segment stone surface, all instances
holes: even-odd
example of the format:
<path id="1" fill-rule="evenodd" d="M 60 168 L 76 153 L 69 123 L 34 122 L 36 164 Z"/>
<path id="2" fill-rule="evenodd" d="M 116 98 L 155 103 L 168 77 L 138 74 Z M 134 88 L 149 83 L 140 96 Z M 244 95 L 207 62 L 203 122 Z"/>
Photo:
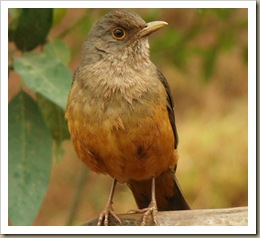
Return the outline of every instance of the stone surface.
<path id="1" fill-rule="evenodd" d="M 161 226 L 248 226 L 248 207 L 237 207 L 235 208 L 213 209 L 192 210 L 178 211 L 171 211 L 159 212 L 157 215 L 157 219 Z M 140 226 L 142 218 L 142 214 L 118 214 L 118 215 L 122 222 L 122 226 Z M 97 218 L 86 222 L 81 226 L 95 226 L 97 223 Z M 111 226 L 119 225 L 112 217 L 109 222 Z M 146 225 L 154 225 L 150 216 Z"/>

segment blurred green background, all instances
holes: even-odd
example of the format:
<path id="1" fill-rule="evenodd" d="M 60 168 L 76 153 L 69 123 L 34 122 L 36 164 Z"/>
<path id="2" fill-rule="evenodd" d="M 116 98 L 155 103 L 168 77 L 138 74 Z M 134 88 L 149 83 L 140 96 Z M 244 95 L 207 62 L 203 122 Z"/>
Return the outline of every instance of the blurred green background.
<path id="1" fill-rule="evenodd" d="M 175 103 L 176 122 L 180 140 L 178 151 L 180 155 L 177 174 L 180 184 L 187 199 L 193 209 L 220 208 L 242 206 L 246 206 L 248 199 L 248 98 L 248 81 L 247 58 L 248 36 L 248 9 L 229 9 L 129 9 L 138 13 L 146 21 L 162 20 L 168 22 L 168 26 L 150 36 L 151 58 L 167 79 L 171 87 Z M 62 145 L 65 153 L 62 159 L 52 161 L 51 176 L 49 185 L 41 207 L 33 225 L 77 225 L 89 219 L 96 217 L 106 204 L 112 180 L 109 176 L 97 175 L 87 169 L 77 157 L 70 140 L 65 140 Z M 112 9 L 55 9 L 52 27 L 46 40 L 59 39 L 68 45 L 70 52 L 69 68 L 72 73 L 80 63 L 82 45 L 89 29 L 94 21 Z M 9 58 L 10 63 L 9 82 L 9 101 L 23 88 L 30 94 L 35 94 L 21 82 L 20 77 L 12 68 L 12 59 L 22 55 L 13 42 L 9 42 L 9 51 L 13 53 Z M 117 213 L 124 213 L 136 207 L 135 203 L 130 191 L 126 185 L 118 185 L 114 199 L 114 208 Z M 33 51 L 41 52 L 41 45 Z M 10 14 L 10 22 L 14 16 Z"/>

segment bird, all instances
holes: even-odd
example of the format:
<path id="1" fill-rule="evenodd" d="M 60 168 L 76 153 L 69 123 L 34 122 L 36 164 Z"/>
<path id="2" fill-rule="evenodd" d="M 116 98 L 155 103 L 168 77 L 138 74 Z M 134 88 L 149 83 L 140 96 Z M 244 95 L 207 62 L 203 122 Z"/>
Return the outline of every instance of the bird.
<path id="1" fill-rule="evenodd" d="M 78 157 L 91 170 L 100 174 L 110 175 L 113 179 L 110 194 L 106 206 L 99 216 L 97 225 L 109 225 L 110 216 L 114 217 L 119 224 L 122 223 L 113 208 L 113 197 L 117 182 L 126 184 L 132 192 L 138 207 L 135 211 L 130 209 L 130 213 L 143 213 L 141 225 L 146 225 L 148 217 L 151 216 L 155 225 L 159 225 L 157 218 L 158 211 L 177 210 L 186 210 L 190 208 L 181 190 L 175 175 L 178 161 L 178 135 L 175 120 L 174 103 L 169 84 L 163 75 L 151 60 L 149 47 L 148 36 L 168 24 L 163 21 L 155 21 L 147 23 L 135 12 L 124 10 L 114 10 L 99 18 L 92 26 L 83 45 L 81 62 L 75 72 L 71 88 L 68 97 L 65 115 L 73 144 Z"/>

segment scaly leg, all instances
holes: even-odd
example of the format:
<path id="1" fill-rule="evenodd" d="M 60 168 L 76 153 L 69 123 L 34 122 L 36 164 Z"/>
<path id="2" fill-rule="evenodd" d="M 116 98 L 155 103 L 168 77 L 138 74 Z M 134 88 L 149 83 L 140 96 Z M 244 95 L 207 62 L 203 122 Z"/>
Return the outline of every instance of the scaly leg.
<path id="1" fill-rule="evenodd" d="M 113 197 L 117 181 L 118 180 L 114 179 L 112 185 L 108 201 L 104 209 L 101 213 L 98 220 L 97 226 L 101 226 L 103 223 L 106 226 L 108 226 L 108 221 L 109 215 L 112 215 L 121 225 L 121 222 L 117 215 L 115 213 L 112 206 L 113 202 Z"/>
<path id="2" fill-rule="evenodd" d="M 151 215 L 154 223 L 156 224 L 154 225 L 159 225 L 158 221 L 157 223 L 156 215 L 158 211 L 157 206 L 155 195 L 155 179 L 153 176 L 152 180 L 151 195 L 151 201 L 148 207 L 143 209 L 134 210 L 130 210 L 130 213 L 144 213 L 142 220 L 142 222 L 141 226 L 144 226 L 146 223 L 149 215 Z"/>

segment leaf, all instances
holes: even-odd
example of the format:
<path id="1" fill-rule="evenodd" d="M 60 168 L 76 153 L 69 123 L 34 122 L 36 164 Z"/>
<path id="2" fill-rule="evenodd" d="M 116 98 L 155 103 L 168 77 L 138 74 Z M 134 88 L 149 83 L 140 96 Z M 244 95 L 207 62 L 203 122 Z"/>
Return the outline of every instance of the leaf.
<path id="1" fill-rule="evenodd" d="M 33 222 L 38 212 L 45 194 L 49 181 L 51 165 L 51 137 L 49 131 L 46 127 L 36 102 L 25 93 L 21 92 L 9 103 L 8 118 L 8 152 L 9 156 L 8 161 L 8 196 L 9 200 L 8 205 L 10 219 L 14 225 L 32 225 Z"/>
<path id="2" fill-rule="evenodd" d="M 49 8 L 43 9 L 45 8 L 24 8 L 21 13 L 18 19 L 17 27 L 13 33 L 13 38 L 11 38 L 15 43 L 18 49 L 25 51 L 29 51 L 33 49 L 39 45 L 44 43 L 47 36 L 50 30 L 52 23 L 52 19 L 53 9 Z"/>
<path id="3" fill-rule="evenodd" d="M 22 11 L 22 9 L 20 8 L 8 8 L 8 13 L 11 15 L 12 19 L 17 18 L 19 17 Z"/>
<path id="4" fill-rule="evenodd" d="M 17 28 L 19 21 L 19 17 L 22 11 L 22 9 L 16 8 L 10 8 L 9 7 L 8 12 L 10 15 L 11 16 L 9 21 L 8 28 L 8 40 L 10 41 L 14 41 L 15 37 L 15 32 Z"/>
<path id="5" fill-rule="evenodd" d="M 59 40 L 54 40 L 45 45 L 44 50 L 46 53 L 54 57 L 55 58 L 60 59 L 63 63 L 67 65 L 69 63 L 70 57 L 70 51 L 67 45 L 63 42 Z"/>
<path id="6" fill-rule="evenodd" d="M 63 140 L 71 138 L 68 129 L 67 123 L 64 116 L 65 112 L 59 107 L 47 99 L 45 97 L 38 94 L 37 97 L 38 104 L 39 106 L 46 124 L 50 131 L 55 143 L 53 150 L 54 156 L 57 161 L 61 159 L 64 153 L 62 146 L 62 144 Z"/>
<path id="7" fill-rule="evenodd" d="M 28 53 L 28 54 L 14 60 L 14 68 L 16 72 L 20 74 L 23 82 L 30 88 L 34 91 L 42 95 L 60 107 L 65 110 L 67 98 L 68 93 L 71 85 L 72 77 L 71 73 L 65 65 L 59 60 L 50 55 L 45 53 L 39 54 Z"/>

